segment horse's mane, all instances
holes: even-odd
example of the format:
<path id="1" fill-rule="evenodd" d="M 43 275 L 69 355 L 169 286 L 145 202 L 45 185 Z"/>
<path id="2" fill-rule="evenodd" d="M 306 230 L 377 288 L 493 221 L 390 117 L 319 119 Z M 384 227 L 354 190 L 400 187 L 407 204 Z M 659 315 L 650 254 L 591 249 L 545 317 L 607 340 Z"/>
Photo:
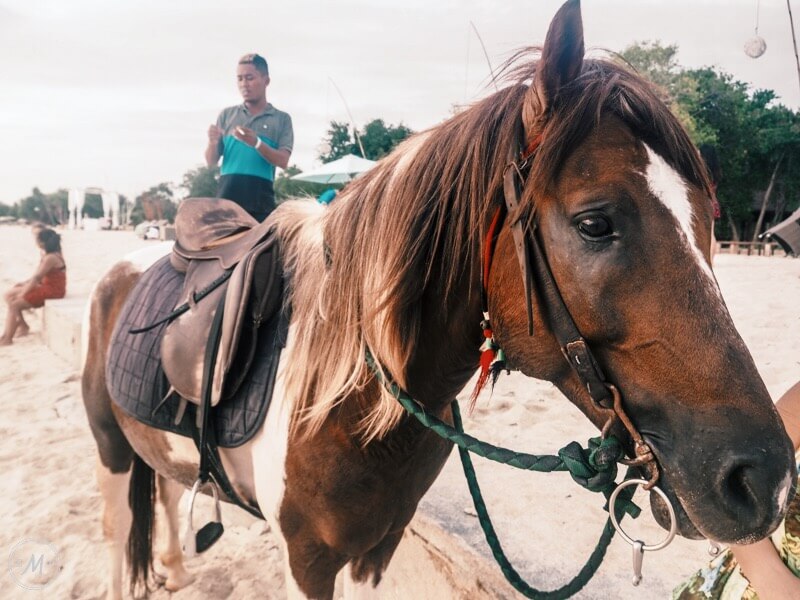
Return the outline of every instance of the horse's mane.
<path id="1" fill-rule="evenodd" d="M 432 289 L 446 301 L 464 277 L 474 277 L 480 267 L 480 239 L 492 210 L 502 202 L 502 180 L 510 148 L 519 146 L 522 102 L 536 69 L 536 60 L 506 68 L 511 84 L 443 123 L 412 137 L 364 176 L 350 183 L 327 210 L 303 201 L 285 202 L 272 216 L 279 228 L 291 281 L 289 299 L 292 309 L 292 341 L 285 375 L 288 395 L 294 399 L 293 425 L 312 435 L 341 401 L 362 390 L 373 378 L 364 360 L 367 348 L 397 384 L 408 390 L 407 365 L 420 336 L 422 295 Z M 689 181 L 707 188 L 704 168 L 685 131 L 647 82 L 622 66 L 606 60 L 585 60 L 582 72 L 551 104 L 521 209 L 533 202 L 532 189 L 544 190 L 553 183 L 570 152 L 593 130 L 603 113 L 613 113 Z M 385 390 L 378 402 L 363 402 L 361 432 L 365 441 L 383 436 L 399 422 L 404 410 Z"/>

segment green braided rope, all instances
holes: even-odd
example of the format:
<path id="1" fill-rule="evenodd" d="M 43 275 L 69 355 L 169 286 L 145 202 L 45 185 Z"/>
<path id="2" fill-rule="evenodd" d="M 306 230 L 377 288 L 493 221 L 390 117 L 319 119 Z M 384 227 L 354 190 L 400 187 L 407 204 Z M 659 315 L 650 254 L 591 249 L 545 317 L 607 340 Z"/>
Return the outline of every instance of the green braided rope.
<path id="1" fill-rule="evenodd" d="M 465 476 L 481 528 L 494 557 L 507 581 L 519 592 L 527 598 L 539 600 L 561 600 L 571 597 L 584 587 L 593 577 L 601 565 L 611 541 L 616 532 L 610 518 L 606 521 L 598 543 L 587 561 L 576 576 L 565 585 L 552 591 L 543 591 L 534 588 L 527 583 L 514 568 L 503 551 L 501 544 L 492 524 L 477 478 L 469 451 L 459 446 L 459 452 Z M 621 491 L 618 497 L 618 517 L 620 520 L 626 506 L 631 503 L 634 488 L 626 488 Z M 456 430 L 464 431 L 457 403 L 452 403 L 454 425 Z"/>
<path id="2" fill-rule="evenodd" d="M 538 591 L 525 582 L 507 559 L 490 519 L 469 453 L 471 452 L 491 460 L 523 469 L 541 472 L 569 471 L 576 482 L 592 491 L 600 491 L 608 499 L 615 486 L 617 460 L 623 457 L 624 451 L 613 435 L 606 439 L 594 438 L 589 441 L 589 449 L 583 449 L 575 441 L 561 449 L 558 456 L 540 456 L 516 452 L 481 441 L 465 433 L 457 401 L 450 403 L 455 427 L 450 426 L 427 412 L 395 383 L 386 379 L 368 350 L 365 359 L 378 379 L 407 411 L 435 433 L 457 445 L 468 486 L 479 521 L 494 557 L 505 577 L 514 588 L 528 598 L 558 600 L 572 596 L 585 586 L 594 575 L 601 564 L 611 540 L 616 532 L 609 518 L 606 522 L 598 544 L 581 570 L 569 583 L 551 592 Z M 641 511 L 631 500 L 634 490 L 628 487 L 620 492 L 616 505 L 619 521 L 626 512 L 636 518 Z"/>

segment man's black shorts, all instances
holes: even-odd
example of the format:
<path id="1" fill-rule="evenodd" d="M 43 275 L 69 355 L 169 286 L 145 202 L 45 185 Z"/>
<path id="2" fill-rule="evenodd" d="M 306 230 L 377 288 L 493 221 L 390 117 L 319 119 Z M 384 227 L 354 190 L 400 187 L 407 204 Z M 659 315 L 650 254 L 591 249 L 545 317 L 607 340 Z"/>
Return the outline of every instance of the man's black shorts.
<path id="1" fill-rule="evenodd" d="M 259 222 L 263 221 L 275 208 L 273 181 L 258 177 L 249 175 L 230 174 L 221 176 L 219 180 L 217 197 L 231 200 L 237 203 Z"/>

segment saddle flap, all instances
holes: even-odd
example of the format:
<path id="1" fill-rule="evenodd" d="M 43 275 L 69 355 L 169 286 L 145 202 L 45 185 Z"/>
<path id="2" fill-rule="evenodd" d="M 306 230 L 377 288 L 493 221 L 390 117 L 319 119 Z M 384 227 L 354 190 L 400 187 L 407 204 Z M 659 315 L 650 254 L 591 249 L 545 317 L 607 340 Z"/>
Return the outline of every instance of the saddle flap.
<path id="1" fill-rule="evenodd" d="M 227 288 L 227 283 L 216 288 L 201 301 L 196 303 L 191 300 L 194 293 L 202 289 L 219 277 L 221 271 L 216 261 L 192 261 L 187 271 L 185 283 L 177 306 L 190 302 L 190 309 L 169 324 L 166 328 L 160 344 L 162 368 L 169 382 L 180 396 L 199 405 L 201 397 L 204 367 L 205 348 L 208 341 L 214 315 Z"/>
<path id="2" fill-rule="evenodd" d="M 282 298 L 282 265 L 278 243 L 275 237 L 270 237 L 257 246 L 238 264 L 229 281 L 225 304 L 220 346 L 213 379 L 212 404 L 219 402 L 223 395 L 230 396 L 235 392 L 249 368 L 257 338 L 258 328 L 273 315 L 280 305 Z"/>
<path id="3" fill-rule="evenodd" d="M 181 397 L 197 404 L 201 401 L 206 352 L 214 316 L 219 306 L 223 305 L 222 326 L 219 335 L 219 345 L 212 378 L 211 405 L 216 406 L 224 396 L 229 397 L 235 393 L 250 368 L 258 339 L 257 331 L 261 324 L 270 318 L 280 306 L 282 294 L 282 266 L 276 236 L 270 236 L 249 251 L 233 270 L 229 279 L 197 302 L 192 301 L 195 293 L 205 289 L 225 272 L 217 260 L 190 260 L 186 275 L 184 288 L 178 304 L 188 303 L 189 309 L 167 326 L 161 342 L 162 368 L 169 382 Z"/>

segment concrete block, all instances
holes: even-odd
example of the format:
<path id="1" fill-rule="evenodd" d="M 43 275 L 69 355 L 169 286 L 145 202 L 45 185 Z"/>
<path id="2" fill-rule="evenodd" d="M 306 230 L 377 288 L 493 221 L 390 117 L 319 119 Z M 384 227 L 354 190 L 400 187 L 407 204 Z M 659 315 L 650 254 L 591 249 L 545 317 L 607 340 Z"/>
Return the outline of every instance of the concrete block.
<path id="1" fill-rule="evenodd" d="M 159 239 L 162 241 L 174 241 L 176 238 L 175 227 L 170 225 L 161 225 L 159 228 Z"/>
<path id="2" fill-rule="evenodd" d="M 80 369 L 82 336 L 81 331 L 84 309 L 87 301 L 86 297 L 67 297 L 63 299 L 45 301 L 42 318 L 42 334 L 45 345 L 58 356 L 65 360 L 76 369 Z"/>

